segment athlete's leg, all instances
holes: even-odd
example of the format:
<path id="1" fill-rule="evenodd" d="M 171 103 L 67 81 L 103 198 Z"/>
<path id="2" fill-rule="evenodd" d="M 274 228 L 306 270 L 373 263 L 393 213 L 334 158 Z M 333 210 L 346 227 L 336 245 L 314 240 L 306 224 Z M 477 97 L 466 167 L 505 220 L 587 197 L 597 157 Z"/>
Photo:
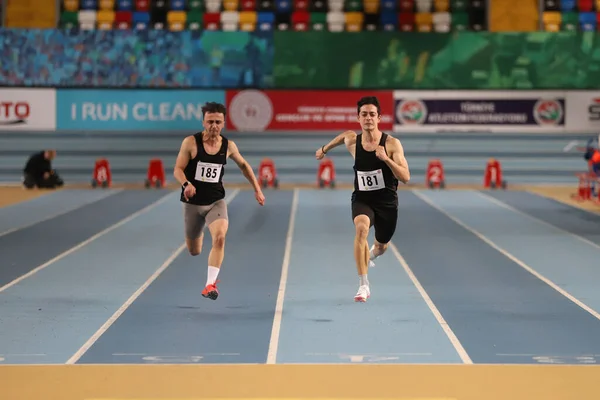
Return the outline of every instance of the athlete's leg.
<path id="1" fill-rule="evenodd" d="M 196 256 L 200 254 L 202 249 L 203 235 L 203 231 L 205 224 L 205 219 L 203 213 L 203 206 L 199 206 L 186 203 L 183 203 L 184 215 L 185 239 L 188 250 L 191 256 Z"/>
<path id="2" fill-rule="evenodd" d="M 376 207 L 374 221 L 375 239 L 370 251 L 370 259 L 371 263 L 375 259 L 381 255 L 387 250 L 389 243 L 395 232 L 397 224 L 397 219 L 398 211 L 396 206 L 391 207 Z"/>
<path id="3" fill-rule="evenodd" d="M 363 203 L 352 202 L 352 214 L 355 227 L 354 250 L 354 256 L 359 277 L 359 289 L 355 297 L 355 301 L 365 302 L 370 295 L 368 276 L 368 272 L 369 252 L 367 239 L 370 226 L 372 225 L 374 218 L 374 214 L 372 209 Z"/>
<path id="4" fill-rule="evenodd" d="M 212 243 L 211 250 L 208 257 L 208 266 L 206 287 L 202 293 L 203 296 L 215 300 L 218 296 L 218 290 L 216 285 L 218 276 L 224 257 L 225 240 L 228 229 L 228 221 L 227 204 L 223 199 L 214 204 L 206 216 L 207 225 L 212 239 Z"/>

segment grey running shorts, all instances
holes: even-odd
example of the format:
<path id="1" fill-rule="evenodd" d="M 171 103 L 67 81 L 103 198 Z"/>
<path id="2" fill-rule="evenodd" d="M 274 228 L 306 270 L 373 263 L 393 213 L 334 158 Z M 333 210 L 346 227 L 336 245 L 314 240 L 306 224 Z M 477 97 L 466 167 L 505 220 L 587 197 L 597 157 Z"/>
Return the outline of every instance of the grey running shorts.
<path id="1" fill-rule="evenodd" d="M 217 219 L 228 219 L 227 204 L 223 198 L 209 205 L 195 205 L 187 203 L 183 203 L 184 215 L 185 236 L 189 239 L 196 239 L 200 237 L 201 233 L 205 226 L 209 225 Z"/>

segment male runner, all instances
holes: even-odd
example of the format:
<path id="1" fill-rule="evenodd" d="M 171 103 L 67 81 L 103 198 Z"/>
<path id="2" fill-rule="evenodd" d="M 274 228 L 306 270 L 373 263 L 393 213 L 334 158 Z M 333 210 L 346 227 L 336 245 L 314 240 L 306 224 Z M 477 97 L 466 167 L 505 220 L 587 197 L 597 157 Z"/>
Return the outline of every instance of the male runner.
<path id="1" fill-rule="evenodd" d="M 409 167 L 400 141 L 380 131 L 378 127 L 381 117 L 381 110 L 377 97 L 363 97 L 357 102 L 358 120 L 363 132 L 357 135 L 354 131 L 345 131 L 316 151 L 316 159 L 322 159 L 327 152 L 344 143 L 354 159 L 354 189 L 351 200 L 353 221 L 355 226 L 354 255 L 359 276 L 359 289 L 353 300 L 364 303 L 370 296 L 370 287 L 367 275 L 370 262 L 385 252 L 396 228 L 398 208 L 397 186 L 399 181 L 408 184 L 410 177 Z M 374 226 L 375 234 L 374 244 L 369 251 L 367 238 L 370 226 Z"/>
<path id="2" fill-rule="evenodd" d="M 227 158 L 233 159 L 255 190 L 255 197 L 260 206 L 264 205 L 265 199 L 258 182 L 249 163 L 243 158 L 234 142 L 221 135 L 225 122 L 226 108 L 222 104 L 210 102 L 202 106 L 204 130 L 184 139 L 179 152 L 174 170 L 174 177 L 183 186 L 180 201 L 183 201 L 185 233 L 187 248 L 192 256 L 200 255 L 204 232 L 204 226 L 208 227 L 212 240 L 212 247 L 208 257 L 208 269 L 206 285 L 202 293 L 203 297 L 216 300 L 218 296 L 217 279 L 224 256 L 225 237 L 228 229 L 228 218 L 227 205 L 224 199 L 225 193 L 222 181 Z"/>

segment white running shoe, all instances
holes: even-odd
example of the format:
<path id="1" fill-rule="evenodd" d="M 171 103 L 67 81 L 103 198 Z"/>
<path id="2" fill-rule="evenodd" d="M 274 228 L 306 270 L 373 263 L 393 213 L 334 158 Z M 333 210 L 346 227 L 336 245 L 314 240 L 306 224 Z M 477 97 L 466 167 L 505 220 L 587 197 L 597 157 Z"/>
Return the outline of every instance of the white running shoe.
<path id="1" fill-rule="evenodd" d="M 360 285 L 357 293 L 354 298 L 355 302 L 366 302 L 367 300 L 370 296 L 370 290 L 369 286 L 365 285 Z"/>

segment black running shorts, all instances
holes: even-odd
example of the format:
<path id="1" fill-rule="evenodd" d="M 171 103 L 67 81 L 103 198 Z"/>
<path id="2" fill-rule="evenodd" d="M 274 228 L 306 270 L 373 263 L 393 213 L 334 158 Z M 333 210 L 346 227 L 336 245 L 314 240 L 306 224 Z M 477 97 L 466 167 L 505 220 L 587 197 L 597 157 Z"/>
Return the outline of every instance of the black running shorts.
<path id="1" fill-rule="evenodd" d="M 370 221 L 370 227 L 374 227 L 375 233 L 375 238 L 379 243 L 384 244 L 388 243 L 394 234 L 396 229 L 398 212 L 398 207 L 394 205 L 369 204 L 361 201 L 352 201 L 352 217 L 353 221 L 358 215 L 365 215 L 369 217 Z"/>

